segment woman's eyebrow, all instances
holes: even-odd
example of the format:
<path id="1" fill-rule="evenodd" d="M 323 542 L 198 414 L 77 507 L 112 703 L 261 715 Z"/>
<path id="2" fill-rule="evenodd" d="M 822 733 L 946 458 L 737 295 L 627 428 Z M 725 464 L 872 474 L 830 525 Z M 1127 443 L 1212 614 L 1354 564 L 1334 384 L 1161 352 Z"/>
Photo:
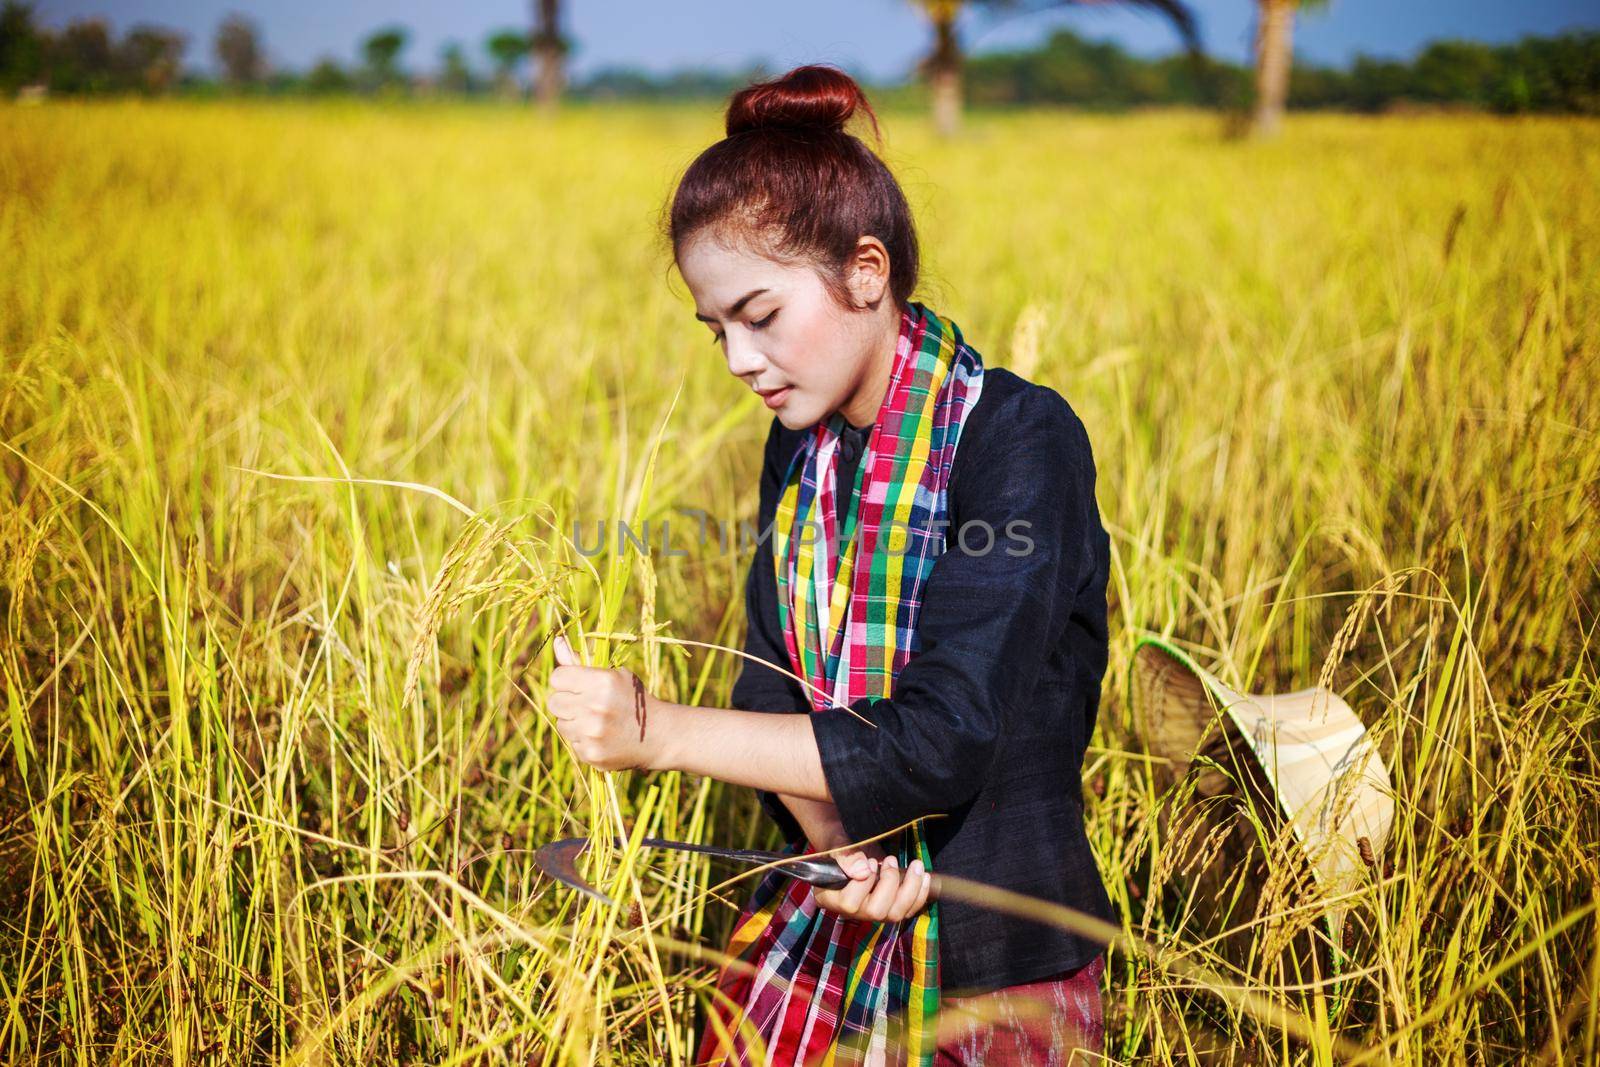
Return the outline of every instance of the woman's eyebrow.
<path id="1" fill-rule="evenodd" d="M 745 294 L 730 307 L 726 313 L 726 317 L 733 317 L 753 298 L 770 290 L 764 288 L 760 288 Z M 696 311 L 695 318 L 703 322 L 710 323 L 716 321 Z"/>

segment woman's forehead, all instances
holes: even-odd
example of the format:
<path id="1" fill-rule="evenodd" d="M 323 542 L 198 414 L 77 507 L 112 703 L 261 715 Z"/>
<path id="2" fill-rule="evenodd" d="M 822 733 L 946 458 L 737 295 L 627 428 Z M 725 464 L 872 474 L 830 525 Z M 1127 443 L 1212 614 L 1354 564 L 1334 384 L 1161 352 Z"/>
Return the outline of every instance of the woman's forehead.
<path id="1" fill-rule="evenodd" d="M 719 318 L 729 313 L 734 304 L 754 290 L 765 289 L 774 292 L 791 293 L 804 286 L 814 273 L 801 264 L 784 262 L 745 246 L 707 239 L 695 241 L 685 248 L 680 258 L 679 269 L 695 297 L 699 313 Z"/>

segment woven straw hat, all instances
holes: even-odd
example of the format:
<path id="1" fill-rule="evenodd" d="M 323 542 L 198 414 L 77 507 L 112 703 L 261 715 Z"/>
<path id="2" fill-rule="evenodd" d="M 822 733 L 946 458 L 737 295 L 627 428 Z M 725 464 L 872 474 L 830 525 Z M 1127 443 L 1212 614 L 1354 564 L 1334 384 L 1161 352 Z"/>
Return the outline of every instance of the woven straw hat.
<path id="1" fill-rule="evenodd" d="M 1360 719 L 1338 695 L 1320 686 L 1280 695 L 1238 693 L 1198 666 L 1186 654 L 1156 637 L 1145 637 L 1136 646 L 1131 667 L 1130 691 L 1135 721 L 1151 754 L 1168 760 L 1173 778 L 1185 776 L 1201 743 L 1220 711 L 1252 751 L 1285 819 L 1292 825 L 1317 884 L 1326 895 L 1335 896 L 1358 886 L 1367 860 L 1380 858 L 1393 820 L 1393 793 L 1389 772 Z M 1338 958 L 1345 908 L 1334 904 L 1325 915 Z"/>

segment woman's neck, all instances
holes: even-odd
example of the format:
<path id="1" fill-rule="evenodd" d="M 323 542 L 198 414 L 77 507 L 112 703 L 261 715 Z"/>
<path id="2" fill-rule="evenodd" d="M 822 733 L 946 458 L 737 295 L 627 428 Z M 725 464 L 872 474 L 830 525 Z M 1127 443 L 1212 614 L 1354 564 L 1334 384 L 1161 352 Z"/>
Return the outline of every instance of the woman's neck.
<path id="1" fill-rule="evenodd" d="M 837 410 L 852 426 L 861 427 L 874 423 L 887 392 L 900 331 L 902 310 L 897 303 L 885 299 L 876 315 L 870 344 L 860 380 L 848 400 Z"/>

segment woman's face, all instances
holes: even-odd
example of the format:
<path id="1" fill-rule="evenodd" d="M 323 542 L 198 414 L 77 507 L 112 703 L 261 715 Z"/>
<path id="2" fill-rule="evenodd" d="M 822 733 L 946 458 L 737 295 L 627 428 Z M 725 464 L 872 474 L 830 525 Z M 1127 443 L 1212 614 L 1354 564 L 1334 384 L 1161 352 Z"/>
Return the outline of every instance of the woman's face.
<path id="1" fill-rule="evenodd" d="M 681 250 L 677 264 L 696 302 L 696 318 L 706 323 L 723 352 L 730 372 L 763 396 L 767 407 L 790 429 L 808 428 L 841 408 L 857 425 L 874 420 L 877 407 L 863 391 L 883 338 L 881 293 L 866 292 L 879 307 L 855 312 L 841 307 L 809 265 L 781 263 L 747 248 L 731 246 L 709 235 L 693 237 Z M 850 282 L 855 290 L 863 288 L 857 271 Z"/>

